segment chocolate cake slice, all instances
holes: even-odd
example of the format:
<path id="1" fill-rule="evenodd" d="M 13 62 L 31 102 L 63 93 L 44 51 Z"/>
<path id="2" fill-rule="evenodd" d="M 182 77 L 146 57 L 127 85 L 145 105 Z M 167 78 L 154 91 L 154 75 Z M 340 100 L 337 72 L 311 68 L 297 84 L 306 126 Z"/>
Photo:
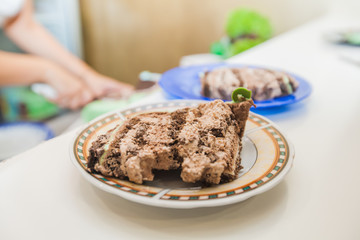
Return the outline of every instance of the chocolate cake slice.
<path id="1" fill-rule="evenodd" d="M 252 91 L 252 98 L 258 101 L 270 99 L 291 94 L 298 88 L 299 84 L 292 76 L 284 72 L 257 68 L 227 68 L 218 68 L 211 71 L 205 72 L 201 78 L 201 82 L 202 88 L 201 92 L 203 96 L 211 98 L 227 100 L 231 100 L 230 97 L 233 90 L 239 87 L 244 87 Z"/>
<path id="2" fill-rule="evenodd" d="M 92 172 L 98 172 L 104 175 L 124 179 L 140 184 L 144 181 L 152 181 L 154 177 L 153 170 L 162 170 L 181 169 L 181 179 L 186 182 L 204 182 L 210 184 L 216 184 L 236 179 L 241 167 L 240 153 L 242 148 L 241 140 L 250 108 L 253 104 L 252 99 L 237 103 L 225 103 L 219 99 L 212 102 L 199 104 L 196 108 L 183 108 L 170 113 L 166 112 L 156 112 L 140 114 L 131 118 L 107 133 L 98 137 L 93 143 L 89 151 L 88 170 Z"/>

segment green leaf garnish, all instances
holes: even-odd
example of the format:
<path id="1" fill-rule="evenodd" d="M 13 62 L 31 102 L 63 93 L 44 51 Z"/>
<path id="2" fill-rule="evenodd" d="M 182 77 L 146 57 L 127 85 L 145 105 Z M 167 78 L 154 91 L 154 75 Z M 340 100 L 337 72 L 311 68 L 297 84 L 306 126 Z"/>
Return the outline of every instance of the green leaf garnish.
<path id="1" fill-rule="evenodd" d="M 289 78 L 287 76 L 283 76 L 283 81 L 287 89 L 287 92 L 290 94 L 294 93 L 293 92 L 292 86 L 291 86 Z"/>
<path id="2" fill-rule="evenodd" d="M 245 88 L 241 87 L 236 89 L 232 92 L 232 98 L 233 102 L 237 103 L 240 102 L 245 101 L 249 99 L 251 99 L 252 92 Z"/>

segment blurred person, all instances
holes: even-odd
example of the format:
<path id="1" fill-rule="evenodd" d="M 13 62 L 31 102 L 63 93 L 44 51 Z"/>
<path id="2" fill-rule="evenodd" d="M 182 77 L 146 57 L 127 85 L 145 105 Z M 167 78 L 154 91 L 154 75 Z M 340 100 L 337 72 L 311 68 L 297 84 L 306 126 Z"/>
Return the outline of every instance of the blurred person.
<path id="1" fill-rule="evenodd" d="M 133 88 L 130 84 L 121 83 L 113 79 L 103 75 L 95 71 L 84 62 L 72 54 L 59 44 L 53 36 L 42 26 L 34 20 L 33 11 L 33 4 L 31 0 L 0 0 L 0 25 L 3 29 L 5 34 L 17 45 L 28 54 L 11 53 L 0 50 L 0 86 L 28 85 L 39 82 L 45 83 L 53 87 L 57 93 L 57 97 L 49 100 L 54 102 L 60 106 L 65 108 L 76 109 L 86 104 L 94 99 L 109 96 L 124 97 L 129 95 L 133 92 Z"/>

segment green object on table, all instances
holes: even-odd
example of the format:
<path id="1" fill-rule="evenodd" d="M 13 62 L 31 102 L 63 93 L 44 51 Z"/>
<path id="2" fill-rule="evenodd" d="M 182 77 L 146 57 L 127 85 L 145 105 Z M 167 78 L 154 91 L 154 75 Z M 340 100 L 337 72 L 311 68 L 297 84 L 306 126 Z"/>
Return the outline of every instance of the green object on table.
<path id="1" fill-rule="evenodd" d="M 140 100 L 144 97 L 147 96 L 147 93 L 134 93 L 130 98 L 125 100 L 123 99 L 115 100 L 117 99 L 107 99 L 97 100 L 90 103 L 85 106 L 82 110 L 81 114 L 83 121 L 88 122 L 103 114 L 113 111 L 122 109 L 126 107 L 130 104 L 134 103 Z"/>
<path id="2" fill-rule="evenodd" d="M 212 44 L 210 48 L 211 53 L 217 54 L 225 58 L 231 57 L 263 42 L 272 37 L 272 28 L 270 23 L 268 19 L 260 14 L 252 10 L 240 8 L 233 10 L 229 15 L 225 27 L 225 29 L 227 36 L 223 38 L 219 41 Z"/>
<path id="3" fill-rule="evenodd" d="M 242 39 L 241 41 L 237 41 L 230 45 L 229 50 L 229 56 L 233 56 L 240 53 L 257 45 L 263 42 L 265 40 L 259 39 Z"/>
<path id="4" fill-rule="evenodd" d="M 43 120 L 56 115 L 60 111 L 58 106 L 48 101 L 42 96 L 35 93 L 29 90 L 24 93 L 25 99 L 26 97 L 28 115 L 29 119 L 36 120 Z"/>
<path id="5" fill-rule="evenodd" d="M 226 25 L 226 32 L 229 37 L 233 39 L 239 36 L 244 35 L 254 34 L 263 39 L 267 39 L 271 37 L 272 31 L 271 26 L 268 19 L 260 14 L 252 10 L 246 9 L 236 9 L 230 13 Z"/>
<path id="6" fill-rule="evenodd" d="M 210 48 L 210 52 L 212 53 L 223 57 L 231 55 L 229 51 L 230 51 L 231 43 L 229 38 L 227 37 L 223 37 L 220 41 L 213 43 Z"/>
<path id="7" fill-rule="evenodd" d="M 252 92 L 245 88 L 241 87 L 236 89 L 232 92 L 232 98 L 233 102 L 237 103 L 240 102 L 250 99 L 251 99 Z"/>
<path id="8" fill-rule="evenodd" d="M 7 88 L 2 88 L 0 92 L 2 97 L 2 113 L 5 121 L 10 122 L 22 120 L 35 121 L 40 121 L 54 116 L 58 114 L 60 110 L 58 106 L 48 101 L 42 96 L 37 94 L 32 91 L 27 87 L 9 87 Z"/>
<path id="9" fill-rule="evenodd" d="M 360 32 L 354 32 L 346 34 L 345 33 L 345 38 L 348 43 L 351 44 L 356 45 L 360 45 Z"/>

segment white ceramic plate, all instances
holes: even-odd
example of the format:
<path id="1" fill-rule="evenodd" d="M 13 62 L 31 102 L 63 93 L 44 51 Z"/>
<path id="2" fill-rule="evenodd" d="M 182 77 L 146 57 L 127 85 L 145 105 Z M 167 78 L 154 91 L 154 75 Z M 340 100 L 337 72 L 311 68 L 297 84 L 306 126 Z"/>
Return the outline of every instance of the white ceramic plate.
<path id="1" fill-rule="evenodd" d="M 91 183 L 103 190 L 132 201 L 148 205 L 171 208 L 193 208 L 219 206 L 239 202 L 266 191 L 277 185 L 291 168 L 294 157 L 294 148 L 290 142 L 272 121 L 251 112 L 247 122 L 245 134 L 243 141 L 243 149 L 241 154 L 243 167 L 237 179 L 228 183 L 204 187 L 198 184 L 183 183 L 176 172 L 159 174 L 155 174 L 155 180 L 141 185 L 127 181 L 103 176 L 86 171 L 88 152 L 92 142 L 100 135 L 111 129 L 117 124 L 122 122 L 127 118 L 141 113 L 153 111 L 173 111 L 179 108 L 196 106 L 200 101 L 170 101 L 161 103 L 145 105 L 121 111 L 114 112 L 101 116 L 77 133 L 71 145 L 70 154 L 73 162 L 81 174 Z"/>

